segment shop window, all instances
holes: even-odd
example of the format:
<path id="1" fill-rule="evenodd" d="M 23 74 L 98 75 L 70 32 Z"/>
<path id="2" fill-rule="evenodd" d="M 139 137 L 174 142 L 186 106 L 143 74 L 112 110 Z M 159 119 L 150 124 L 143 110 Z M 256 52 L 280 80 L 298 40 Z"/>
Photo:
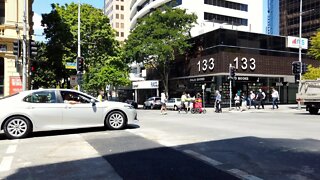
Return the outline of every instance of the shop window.
<path id="1" fill-rule="evenodd" d="M 4 24 L 5 22 L 5 0 L 0 0 L 0 24 Z"/>

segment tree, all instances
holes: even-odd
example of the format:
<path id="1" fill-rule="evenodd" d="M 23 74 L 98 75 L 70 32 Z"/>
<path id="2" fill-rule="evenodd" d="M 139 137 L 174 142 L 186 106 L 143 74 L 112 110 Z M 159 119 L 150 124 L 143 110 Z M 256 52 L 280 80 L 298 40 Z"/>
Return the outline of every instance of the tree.
<path id="1" fill-rule="evenodd" d="M 43 43 L 37 43 L 38 46 L 37 55 L 34 59 L 30 60 L 30 65 L 31 79 L 32 79 L 31 83 L 32 89 L 37 89 L 43 87 L 47 87 L 45 88 L 51 87 L 55 87 L 55 85 L 59 83 L 56 80 L 56 76 L 55 72 L 53 68 L 51 67 L 54 67 L 51 60 L 50 62 L 46 56 L 47 48 L 46 44 L 42 42 Z"/>
<path id="2" fill-rule="evenodd" d="M 121 59 L 121 50 L 118 41 L 115 40 L 115 31 L 111 28 L 108 17 L 103 14 L 101 9 L 95 8 L 87 4 L 81 4 L 81 25 L 80 29 L 81 33 L 81 56 L 84 57 L 85 63 L 85 72 L 83 80 L 83 88 L 86 90 L 93 90 L 97 91 L 105 88 L 107 84 L 114 85 L 124 85 L 128 84 L 128 69 L 124 62 Z M 46 55 L 53 68 L 56 75 L 56 82 L 60 82 L 61 78 L 67 80 L 68 76 L 77 74 L 75 70 L 69 70 L 65 69 L 65 64 L 68 62 L 76 62 L 78 43 L 78 4 L 72 3 L 61 6 L 58 4 L 52 4 L 52 11 L 47 14 L 43 14 L 42 26 L 44 26 L 44 33 L 48 39 Z M 104 81 L 105 79 L 99 77 L 107 68 L 111 68 L 109 76 L 118 77 L 119 72 L 111 71 L 115 69 L 121 73 L 121 78 L 117 78 L 118 82 Z"/>
<path id="3" fill-rule="evenodd" d="M 311 47 L 309 49 L 308 54 L 314 57 L 315 57 L 315 59 L 320 61 L 320 29 L 319 29 L 316 34 L 316 35 L 311 37 Z"/>
<path id="4" fill-rule="evenodd" d="M 130 62 L 135 61 L 144 63 L 146 67 L 154 68 L 159 74 L 166 93 L 168 95 L 168 80 L 170 69 L 170 62 L 175 60 L 175 55 L 184 53 L 186 49 L 190 46 L 187 41 L 190 37 L 189 32 L 197 18 L 195 14 L 187 14 L 185 10 L 177 8 L 175 9 L 165 6 L 163 8 L 159 8 L 151 13 L 147 16 L 139 20 L 135 28 L 129 36 L 125 44 L 126 59 Z"/>
<path id="5" fill-rule="evenodd" d="M 303 75 L 303 79 L 308 80 L 317 80 L 315 79 L 320 78 L 320 67 L 316 68 L 318 67 L 312 67 L 312 65 L 309 65 L 308 67 L 308 71 Z"/>
<path id="6" fill-rule="evenodd" d="M 320 29 L 319 29 L 316 34 L 316 35 L 311 37 L 311 46 L 308 51 L 308 54 L 314 57 L 315 59 L 320 61 Z M 310 65 L 309 64 L 307 73 L 303 75 L 303 79 L 315 79 L 320 78 L 320 67 L 313 67 Z"/>

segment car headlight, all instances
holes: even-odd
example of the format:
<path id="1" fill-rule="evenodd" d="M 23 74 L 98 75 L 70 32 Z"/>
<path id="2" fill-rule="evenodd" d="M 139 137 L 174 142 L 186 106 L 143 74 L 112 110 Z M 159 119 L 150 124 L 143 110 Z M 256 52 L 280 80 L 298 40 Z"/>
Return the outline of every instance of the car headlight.
<path id="1" fill-rule="evenodd" d="M 135 108 L 133 106 L 129 104 L 125 104 L 124 107 L 131 109 Z"/>

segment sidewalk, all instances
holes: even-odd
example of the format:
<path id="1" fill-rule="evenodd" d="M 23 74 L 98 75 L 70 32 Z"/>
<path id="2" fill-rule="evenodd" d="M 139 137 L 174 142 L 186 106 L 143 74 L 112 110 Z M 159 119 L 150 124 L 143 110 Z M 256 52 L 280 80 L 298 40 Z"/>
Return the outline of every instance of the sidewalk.
<path id="1" fill-rule="evenodd" d="M 255 109 L 252 105 L 251 109 L 247 109 L 243 111 L 242 112 L 281 112 L 298 111 L 305 111 L 306 107 L 305 106 L 301 106 L 301 109 L 298 109 L 298 105 L 296 104 L 283 104 L 279 105 L 279 109 L 272 109 L 272 104 L 266 104 L 268 105 L 264 105 L 264 109 L 263 110 L 260 106 L 260 109 Z M 231 107 L 231 111 L 229 107 L 222 108 L 222 112 L 241 112 L 241 111 L 240 110 L 236 110 L 235 106 Z"/>

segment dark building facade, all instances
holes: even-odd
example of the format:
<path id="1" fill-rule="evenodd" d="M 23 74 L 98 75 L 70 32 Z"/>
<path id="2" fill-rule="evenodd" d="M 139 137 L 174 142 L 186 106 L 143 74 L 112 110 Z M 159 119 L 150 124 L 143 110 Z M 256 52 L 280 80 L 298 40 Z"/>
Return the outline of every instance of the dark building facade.
<path id="1" fill-rule="evenodd" d="M 294 36 L 299 37 L 299 28 L 300 20 L 299 22 L 300 12 L 300 0 L 280 0 L 280 35 L 287 36 Z M 303 0 L 302 11 L 302 37 L 307 38 L 308 38 L 316 33 L 315 32 L 320 28 L 320 0 Z"/>
<path id="2" fill-rule="evenodd" d="M 175 62 L 172 65 L 172 69 L 169 82 L 169 97 L 180 97 L 183 91 L 189 92 L 192 96 L 199 92 L 204 92 L 206 105 L 213 105 L 216 89 L 222 93 L 224 105 L 228 105 L 230 101 L 229 97 L 230 87 L 228 76 L 230 64 L 236 68 L 236 80 L 231 81 L 231 88 L 233 96 L 239 90 L 246 95 L 251 91 L 257 92 L 259 88 L 266 92 L 267 96 L 267 103 L 271 101 L 271 88 L 274 87 L 279 90 L 280 98 L 280 103 L 296 103 L 295 96 L 298 84 L 297 84 L 292 73 L 292 62 L 298 60 L 298 49 L 290 48 L 287 47 L 287 38 L 283 36 L 276 36 L 246 32 L 223 29 L 217 29 L 217 30 L 195 37 L 190 40 L 192 46 L 184 56 L 177 57 Z M 318 67 L 320 63 L 306 55 L 306 51 L 302 50 L 302 61 L 308 64 Z M 202 89 L 202 85 L 205 85 L 205 90 Z"/>

